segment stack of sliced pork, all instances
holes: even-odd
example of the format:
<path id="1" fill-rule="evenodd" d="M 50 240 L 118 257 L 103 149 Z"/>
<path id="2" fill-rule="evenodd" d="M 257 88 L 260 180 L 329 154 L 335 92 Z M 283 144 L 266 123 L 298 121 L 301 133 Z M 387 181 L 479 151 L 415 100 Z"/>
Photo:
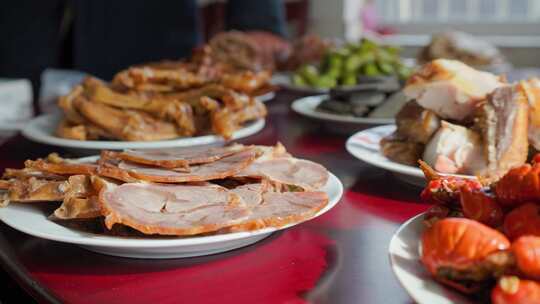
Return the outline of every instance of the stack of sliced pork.
<path id="1" fill-rule="evenodd" d="M 53 153 L 45 159 L 27 160 L 23 169 L 6 169 L 0 187 L 3 191 L 3 206 L 12 203 L 63 202 L 51 215 L 51 219 L 67 223 L 76 220 L 103 224 L 105 230 L 123 227 L 149 235 L 193 235 L 207 233 L 254 230 L 266 227 L 277 227 L 306 220 L 313 216 L 328 203 L 327 194 L 319 190 L 326 184 L 329 174 L 323 166 L 309 161 L 292 157 L 281 144 L 273 147 L 234 145 L 224 147 L 182 148 L 155 150 L 129 150 L 121 152 L 103 151 L 101 157 L 93 162 L 80 162 L 61 158 Z"/>
<path id="2" fill-rule="evenodd" d="M 439 59 L 426 64 L 409 79 L 403 91 L 410 100 L 396 117 L 397 131 L 381 141 L 382 153 L 389 158 L 401 163 L 416 165 L 421 158 L 438 171 L 444 173 L 473 174 L 495 179 L 512 167 L 520 165 L 526 161 L 529 150 L 529 142 L 535 147 L 539 147 L 538 116 L 539 87 L 536 79 L 510 84 L 503 79 L 490 73 L 478 71 L 458 61 Z"/>

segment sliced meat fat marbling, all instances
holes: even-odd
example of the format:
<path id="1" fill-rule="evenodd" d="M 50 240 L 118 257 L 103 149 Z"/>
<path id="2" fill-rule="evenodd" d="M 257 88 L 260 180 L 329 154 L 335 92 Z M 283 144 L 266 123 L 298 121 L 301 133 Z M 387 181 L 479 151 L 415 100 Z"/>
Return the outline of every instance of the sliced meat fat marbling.
<path id="1" fill-rule="evenodd" d="M 250 212 L 247 218 L 240 223 L 235 224 L 228 228 L 229 231 L 248 231 L 260 229 L 268 227 L 281 227 L 288 224 L 301 222 L 313 217 L 316 213 L 327 205 L 328 201 L 328 197 L 326 193 L 317 191 L 311 192 L 265 192 L 261 193 L 261 188 L 253 187 L 249 188 L 242 186 L 241 189 L 234 190 L 241 198 Z"/>
<path id="2" fill-rule="evenodd" d="M 283 184 L 296 186 L 306 190 L 316 190 L 322 188 L 327 182 L 329 175 L 327 170 L 322 165 L 306 160 L 289 157 L 277 157 L 277 158 L 262 160 L 257 160 L 244 170 L 237 175 L 241 177 L 249 177 L 266 178 L 273 182 L 277 182 Z"/>
<path id="3" fill-rule="evenodd" d="M 189 172 L 185 172 L 162 168 L 141 165 L 130 162 L 121 162 L 116 166 L 108 164 L 103 164 L 97 172 L 101 175 L 121 180 L 127 182 L 131 182 L 136 179 L 155 182 L 168 183 L 193 182 L 221 179 L 234 175 L 238 173 L 252 163 L 260 154 L 260 150 L 251 148 L 220 159 L 210 163 L 191 166 Z"/>
<path id="4" fill-rule="evenodd" d="M 231 145 L 233 146 L 219 147 L 209 147 L 171 148 L 167 149 L 151 150 L 127 150 L 123 152 L 118 152 L 106 151 L 101 155 L 135 163 L 160 167 L 167 168 L 186 168 L 191 165 L 209 163 L 213 162 L 241 151 L 250 148 L 242 145 Z"/>
<path id="5" fill-rule="evenodd" d="M 217 186 L 164 185 L 141 183 L 127 183 L 119 186 L 109 185 L 103 188 L 98 197 L 102 212 L 105 216 L 105 224 L 110 229 L 117 223 L 131 227 L 146 234 L 177 235 L 191 235 L 212 232 L 232 225 L 246 218 L 249 212 L 243 205 L 238 196 L 224 188 Z"/>

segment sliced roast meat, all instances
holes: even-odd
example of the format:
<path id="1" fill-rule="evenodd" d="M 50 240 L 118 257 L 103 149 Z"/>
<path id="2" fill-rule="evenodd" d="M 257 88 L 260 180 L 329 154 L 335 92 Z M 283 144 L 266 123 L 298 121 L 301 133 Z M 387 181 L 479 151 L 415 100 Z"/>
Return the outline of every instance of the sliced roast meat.
<path id="1" fill-rule="evenodd" d="M 442 121 L 441 126 L 426 146 L 422 159 L 437 171 L 443 173 L 453 174 L 457 173 L 464 174 L 474 174 L 485 168 L 487 164 L 483 154 L 481 136 L 476 132 L 461 126 Z"/>
<path id="2" fill-rule="evenodd" d="M 268 185 L 261 183 L 256 183 L 252 184 L 247 184 L 239 186 L 231 190 L 234 193 L 239 196 L 243 203 L 247 208 L 252 208 L 262 203 L 262 194 L 268 190 Z"/>
<path id="3" fill-rule="evenodd" d="M 257 189 L 252 188 L 250 189 L 243 189 L 240 195 L 245 202 L 250 211 L 249 217 L 240 223 L 234 225 L 229 228 L 230 231 L 239 231 L 254 230 L 269 227 L 280 227 L 292 223 L 304 221 L 312 217 L 328 203 L 328 196 L 323 192 L 287 192 L 283 193 L 277 192 L 267 192 L 260 194 Z"/>
<path id="4" fill-rule="evenodd" d="M 119 152 L 105 151 L 101 156 L 111 157 L 135 163 L 167 168 L 186 168 L 190 165 L 210 163 L 249 148 L 242 145 L 230 145 L 232 146 L 220 147 L 202 147 L 176 148 L 153 150 L 127 150 L 123 152 Z"/>
<path id="5" fill-rule="evenodd" d="M 464 121 L 470 120 L 473 114 L 477 104 L 484 100 L 488 94 L 498 87 L 504 84 L 500 78 L 490 73 L 476 70 L 458 61 L 443 59 L 437 59 L 425 65 L 409 78 L 404 89 L 405 95 L 410 99 L 414 99 L 424 108 L 432 111 L 440 117 L 447 120 Z"/>
<path id="6" fill-rule="evenodd" d="M 131 227 L 146 234 L 177 235 L 191 235 L 210 232 L 235 224 L 247 217 L 248 211 L 242 204 L 238 196 L 224 188 L 216 186 L 164 185 L 142 183 L 127 183 L 119 186 L 109 185 L 103 188 L 98 197 L 102 212 L 105 216 L 105 225 L 110 229 L 117 223 Z"/>
<path id="7" fill-rule="evenodd" d="M 131 182 L 135 179 L 156 182 L 168 183 L 191 182 L 221 179 L 234 175 L 238 173 L 249 165 L 260 155 L 260 150 L 253 148 L 245 150 L 210 163 L 191 166 L 189 172 L 182 172 L 169 169 L 146 166 L 123 161 L 116 166 L 109 164 L 102 164 L 98 171 L 100 175 L 121 180 L 127 182 Z"/>
<path id="8" fill-rule="evenodd" d="M 237 176 L 242 177 L 247 177 L 264 178 L 281 184 L 299 187 L 305 190 L 315 190 L 319 189 L 325 185 L 328 179 L 328 171 L 322 166 L 316 163 L 306 160 L 289 157 L 275 157 L 277 158 L 259 159 L 244 170 L 240 172 Z"/>

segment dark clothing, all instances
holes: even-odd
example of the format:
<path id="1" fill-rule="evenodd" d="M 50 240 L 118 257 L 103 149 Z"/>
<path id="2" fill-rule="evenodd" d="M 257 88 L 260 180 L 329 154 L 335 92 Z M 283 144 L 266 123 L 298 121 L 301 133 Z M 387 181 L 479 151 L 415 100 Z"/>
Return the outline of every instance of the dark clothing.
<path id="1" fill-rule="evenodd" d="M 239 30 L 243 31 L 250 30 L 259 30 L 271 32 L 280 36 L 286 37 L 286 20 L 284 5 L 282 1 L 270 0 L 229 0 L 227 7 L 226 20 L 226 30 Z"/>
<path id="2" fill-rule="evenodd" d="M 19 78 L 29 78 L 34 85 L 34 97 L 37 90 L 37 85 L 41 72 L 47 67 L 58 66 L 61 47 L 61 26 L 65 9 L 65 1 L 57 0 L 38 1 L 34 0 L 15 0 L 8 3 L 2 3 L 0 10 L 0 77 Z"/>
<path id="3" fill-rule="evenodd" d="M 0 77 L 19 77 L 30 78 L 37 90 L 40 75 L 44 68 L 51 67 L 75 69 L 92 74 L 107 80 L 120 70 L 134 64 L 163 59 L 176 59 L 188 56 L 193 48 L 202 42 L 201 28 L 196 0 L 162 0 L 158 1 L 138 0 L 45 0 L 13 0 L 3 4 L 0 10 Z M 242 30 L 267 30 L 281 35 L 285 34 L 285 18 L 282 0 L 230 0 L 227 5 L 226 28 Z"/>
<path id="4" fill-rule="evenodd" d="M 123 1 L 91 0 L 79 0 L 74 2 L 74 10 L 73 67 L 105 79 L 109 79 L 118 71 L 134 64 L 163 59 L 176 59 L 188 56 L 193 47 L 201 43 L 201 38 L 196 1 L 162 0 L 158 1 L 136 0 Z"/>

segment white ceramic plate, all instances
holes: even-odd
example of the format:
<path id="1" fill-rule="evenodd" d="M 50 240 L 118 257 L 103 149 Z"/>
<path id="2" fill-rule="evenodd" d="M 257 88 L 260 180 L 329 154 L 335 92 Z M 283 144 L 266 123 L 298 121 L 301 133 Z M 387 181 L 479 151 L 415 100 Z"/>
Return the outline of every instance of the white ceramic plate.
<path id="1" fill-rule="evenodd" d="M 420 255 L 419 251 L 422 232 L 425 228 L 422 223 L 424 214 L 420 214 L 404 223 L 393 236 L 390 242 L 389 249 L 389 256 L 392 269 L 401 284 L 412 298 L 419 304 L 471 304 L 474 303 L 455 291 L 445 287 L 434 280 L 426 270 L 420 260 Z"/>
<path id="2" fill-rule="evenodd" d="M 275 98 L 275 94 L 276 95 L 274 91 L 273 91 L 266 93 L 262 95 L 261 95 L 254 97 L 261 102 L 265 103 Z"/>
<path id="3" fill-rule="evenodd" d="M 298 224 L 290 224 L 280 228 L 267 228 L 249 232 L 241 232 L 207 236 L 159 239 L 141 238 L 131 238 L 101 235 L 84 232 L 66 227 L 56 223 L 46 218 L 49 214 L 37 204 L 18 204 L 14 203 L 4 208 L 0 208 L 0 220 L 15 229 L 34 236 L 46 239 L 79 245 L 89 250 L 110 255 L 126 257 L 156 259 L 190 257 L 207 255 L 231 250 L 252 244 L 268 236 L 272 233 Z M 328 204 L 314 216 L 314 218 L 323 214 L 336 205 L 342 196 L 343 187 L 338 178 L 331 174 L 329 180 L 322 190 L 328 194 L 329 200 Z"/>
<path id="4" fill-rule="evenodd" d="M 380 146 L 380 140 L 395 131 L 396 127 L 395 125 L 384 125 L 363 130 L 356 133 L 349 138 L 346 143 L 346 147 L 347 151 L 357 158 L 372 165 L 392 172 L 399 178 L 408 183 L 419 186 L 424 187 L 426 183 L 423 173 L 418 167 L 411 166 L 398 163 L 387 158 L 381 153 Z M 474 178 L 473 176 L 463 175 L 453 175 L 465 178 Z"/>
<path id="5" fill-rule="evenodd" d="M 113 141 L 91 140 L 84 141 L 61 138 L 54 135 L 57 126 L 61 118 L 61 114 L 45 114 L 37 117 L 30 121 L 22 131 L 22 134 L 29 139 L 38 142 L 51 145 L 77 149 L 89 149 L 93 150 L 108 149 L 118 150 L 125 149 L 154 149 L 176 147 L 185 147 L 192 146 L 207 145 L 226 142 L 222 137 L 214 135 L 210 135 L 155 141 Z M 258 132 L 265 126 L 265 119 L 260 119 L 250 123 L 243 128 L 236 131 L 230 140 L 233 140 L 249 136 Z"/>
<path id="6" fill-rule="evenodd" d="M 341 115 L 323 112 L 316 110 L 317 106 L 323 101 L 328 98 L 328 95 L 320 95 L 316 96 L 310 96 L 301 98 L 294 101 L 291 106 L 294 111 L 300 114 L 308 117 L 322 120 L 327 121 L 343 123 L 360 124 L 364 125 L 369 124 L 387 124 L 395 122 L 393 118 L 377 118 L 361 117 L 357 117 L 346 115 Z"/>
<path id="7" fill-rule="evenodd" d="M 396 127 L 395 125 L 384 125 L 360 131 L 349 137 L 346 143 L 346 148 L 349 153 L 361 160 L 372 165 L 388 170 L 392 172 L 418 178 L 424 178 L 422 171 L 419 168 L 407 165 L 400 164 L 385 157 L 380 150 L 380 140 L 395 131 Z"/>

